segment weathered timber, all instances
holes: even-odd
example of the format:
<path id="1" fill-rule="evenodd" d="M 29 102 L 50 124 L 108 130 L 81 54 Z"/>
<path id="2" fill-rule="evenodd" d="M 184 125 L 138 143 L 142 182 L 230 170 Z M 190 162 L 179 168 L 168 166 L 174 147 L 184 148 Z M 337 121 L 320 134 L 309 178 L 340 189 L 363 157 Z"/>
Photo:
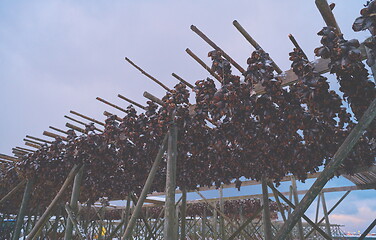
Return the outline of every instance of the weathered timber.
<path id="1" fill-rule="evenodd" d="M 55 139 L 60 138 L 64 141 L 67 141 L 67 138 L 63 136 L 47 131 L 44 131 L 43 134 L 44 135 Z"/>
<path id="2" fill-rule="evenodd" d="M 64 134 L 68 134 L 67 131 L 65 131 L 61 129 L 51 126 L 49 126 L 49 128 L 56 131 Z"/>
<path id="3" fill-rule="evenodd" d="M 67 122 L 65 126 L 71 129 L 79 132 L 85 134 L 87 134 L 87 131 L 86 130 L 79 127 L 75 125 L 68 123 Z"/>
<path id="4" fill-rule="evenodd" d="M 28 135 L 26 135 L 26 138 L 28 138 L 38 141 L 45 143 L 51 144 L 53 142 L 50 141 L 35 137 Z"/>
<path id="5" fill-rule="evenodd" d="M 2 204 L 8 199 L 16 193 L 25 185 L 26 181 L 27 180 L 23 180 L 19 183 L 10 191 L 0 200 L 0 205 Z"/>
<path id="6" fill-rule="evenodd" d="M 268 191 L 267 187 L 267 183 L 265 178 L 263 175 L 262 180 L 262 195 L 263 195 L 262 199 L 262 203 L 263 207 L 262 206 L 263 212 L 262 216 L 263 222 L 264 232 L 265 240 L 272 240 L 273 236 L 271 226 L 271 220 L 269 204 Z"/>

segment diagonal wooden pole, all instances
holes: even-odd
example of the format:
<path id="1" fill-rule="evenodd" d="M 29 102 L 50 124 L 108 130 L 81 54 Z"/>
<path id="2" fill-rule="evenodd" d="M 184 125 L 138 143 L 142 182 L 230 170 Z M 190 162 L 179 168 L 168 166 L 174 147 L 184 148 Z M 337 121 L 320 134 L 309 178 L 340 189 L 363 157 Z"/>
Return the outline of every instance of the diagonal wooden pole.
<path id="1" fill-rule="evenodd" d="M 376 98 L 370 105 L 358 123 L 350 133 L 335 154 L 333 158 L 325 168 L 318 178 L 316 180 L 297 207 L 285 224 L 281 228 L 276 237 L 276 240 L 282 240 L 286 238 L 288 234 L 292 229 L 295 225 L 299 219 L 305 212 L 312 203 L 316 197 L 320 192 L 328 181 L 334 176 L 334 172 L 338 169 L 341 164 L 356 144 L 367 128 L 376 116 Z"/>
<path id="2" fill-rule="evenodd" d="M 335 209 L 347 196 L 351 191 L 347 191 L 337 202 L 328 212 L 328 215 L 330 215 Z M 304 238 L 307 239 L 308 239 L 308 238 L 314 231 L 314 229 L 312 229 L 309 233 L 308 232 Z M 317 221 L 317 217 L 315 223 L 318 225 L 324 221 L 325 219 L 325 217 L 324 217 L 319 221 Z M 321 198 L 318 198 L 318 207 L 319 205 L 319 199 Z M 318 214 L 315 215 L 318 217 Z"/>
<path id="3" fill-rule="evenodd" d="M 60 200 L 65 192 L 68 188 L 69 185 L 73 180 L 75 176 L 81 167 L 81 165 L 74 165 L 74 166 L 71 170 L 62 186 L 57 194 L 38 221 L 33 228 L 27 237 L 27 240 L 32 240 L 42 228 L 50 215 L 52 211 L 57 204 Z"/>
<path id="4" fill-rule="evenodd" d="M 131 236 L 138 217 L 141 211 L 142 206 L 144 202 L 152 184 L 160 162 L 167 148 L 167 144 L 168 134 L 166 134 L 164 138 L 158 153 L 156 157 L 147 179 L 136 206 L 133 212 L 131 219 L 130 219 L 125 231 L 123 237 L 124 240 L 131 239 Z"/>
<path id="5" fill-rule="evenodd" d="M 26 181 L 27 180 L 24 180 L 22 181 L 18 184 L 9 192 L 0 200 L 0 205 L 13 195 L 25 185 Z"/>
<path id="6" fill-rule="evenodd" d="M 370 225 L 363 233 L 359 238 L 358 240 L 362 240 L 365 239 L 365 238 L 368 234 L 376 225 L 376 218 Z"/>
<path id="7" fill-rule="evenodd" d="M 18 240 L 20 237 L 21 230 L 23 223 L 24 225 L 24 220 L 26 209 L 28 208 L 28 204 L 32 193 L 33 185 L 34 187 L 35 178 L 31 178 L 29 179 L 28 180 L 24 191 L 23 198 L 21 204 L 21 206 L 19 212 L 17 216 L 17 220 L 15 228 L 12 239 L 14 240 Z"/>
<path id="8" fill-rule="evenodd" d="M 309 224 L 325 238 L 325 239 L 330 240 L 331 240 L 331 237 L 328 235 L 312 221 L 305 215 L 303 214 L 302 216 L 304 220 L 306 220 L 308 224 Z M 268 183 L 268 186 L 273 189 L 274 188 L 277 194 L 293 209 L 296 209 L 296 206 L 290 201 L 281 193 L 272 185 L 274 184 Z"/>
<path id="9" fill-rule="evenodd" d="M 70 203 L 70 207 L 74 214 L 78 209 L 78 200 L 80 193 L 80 189 L 82 180 L 84 165 L 83 165 L 78 172 L 75 177 L 74 180 L 72 192 Z M 65 234 L 64 239 L 67 240 L 71 240 L 73 235 L 72 231 L 73 229 L 73 223 L 70 217 L 67 220 Z"/>

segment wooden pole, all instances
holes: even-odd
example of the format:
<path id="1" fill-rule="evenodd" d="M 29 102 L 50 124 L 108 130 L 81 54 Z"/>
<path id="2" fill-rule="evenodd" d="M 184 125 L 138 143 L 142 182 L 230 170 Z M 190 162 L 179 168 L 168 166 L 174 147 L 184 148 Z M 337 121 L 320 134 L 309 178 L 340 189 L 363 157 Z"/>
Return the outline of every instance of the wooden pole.
<path id="1" fill-rule="evenodd" d="M 297 187 L 296 180 L 294 176 L 291 176 L 292 187 L 293 193 L 294 203 L 296 207 L 299 203 L 299 200 L 297 191 Z M 298 224 L 298 232 L 300 240 L 304 240 L 304 236 L 303 227 L 301 219 L 299 219 Z"/>
<path id="2" fill-rule="evenodd" d="M 137 69 L 143 74 L 156 83 L 162 87 L 167 91 L 169 92 L 172 90 L 170 89 L 161 82 L 159 81 L 149 74 L 142 69 L 130 60 L 129 58 L 125 57 L 126 62 L 127 61 L 133 66 Z"/>
<path id="3" fill-rule="evenodd" d="M 165 214 L 164 219 L 165 217 L 164 228 L 164 239 L 169 240 L 176 240 L 177 238 L 175 229 L 177 226 L 175 217 L 176 217 L 175 197 L 176 181 L 176 173 L 177 149 L 177 127 L 175 121 L 170 127 L 168 141 L 167 159 L 166 182 L 166 187 Z"/>
<path id="4" fill-rule="evenodd" d="M 288 36 L 291 41 L 295 47 L 296 48 L 301 51 L 301 53 L 304 55 L 305 59 L 309 60 L 308 59 L 308 58 L 306 54 L 305 54 L 303 50 L 298 43 L 292 34 L 289 34 Z"/>
<path id="5" fill-rule="evenodd" d="M 76 230 L 78 238 L 83 240 L 87 238 L 86 237 L 84 231 L 79 225 L 77 219 L 73 210 L 69 205 L 68 202 L 65 206 L 66 211 L 68 215 L 68 217 L 67 222 L 71 222 L 72 224 L 72 226 L 74 226 Z M 69 236 L 71 237 L 73 236 Z M 71 239 L 73 238 L 69 238 Z M 67 232 L 67 229 L 66 230 Z"/>
<path id="6" fill-rule="evenodd" d="M 104 115 L 108 117 L 113 115 L 116 116 L 116 120 L 120 122 L 122 122 L 123 119 L 119 117 L 112 113 L 105 111 L 104 110 L 103 115 Z"/>
<path id="7" fill-rule="evenodd" d="M 164 105 L 162 104 L 164 104 L 162 100 L 158 98 L 146 91 L 143 93 L 143 95 L 146 99 L 147 98 L 152 101 L 162 106 Z"/>
<path id="8" fill-rule="evenodd" d="M 82 180 L 84 165 L 79 169 L 79 170 L 74 178 L 73 186 L 70 203 L 70 206 L 69 206 L 74 213 L 78 212 L 78 202 Z M 70 217 L 67 220 L 66 226 L 64 239 L 67 240 L 71 240 L 73 235 L 73 223 Z"/>
<path id="9" fill-rule="evenodd" d="M 124 96 L 120 94 L 118 94 L 118 97 L 138 107 L 144 110 L 147 110 L 147 107 L 144 106 Z"/>
<path id="10" fill-rule="evenodd" d="M 32 153 L 36 151 L 33 150 L 21 147 L 16 147 L 16 149 L 19 149 L 27 152 L 31 152 Z"/>
<path id="11" fill-rule="evenodd" d="M 67 122 L 65 126 L 71 129 L 79 132 L 85 134 L 87 134 L 87 131 L 86 130 L 72 124 L 68 123 Z"/>
<path id="12" fill-rule="evenodd" d="M 68 134 L 67 131 L 62 130 L 58 128 L 51 126 L 49 126 L 49 128 L 56 131 L 67 135 Z"/>
<path id="13" fill-rule="evenodd" d="M 253 216 L 249 218 L 234 232 L 227 240 L 231 240 L 235 239 L 236 236 L 243 231 L 248 224 L 252 222 L 252 220 L 258 216 L 261 212 L 263 209 L 263 205 Z"/>
<path id="14" fill-rule="evenodd" d="M 99 97 L 96 98 L 96 99 L 112 107 L 114 107 L 114 108 L 126 113 L 127 111 L 124 109 L 118 106 L 103 99 Z"/>
<path id="15" fill-rule="evenodd" d="M 276 239 L 281 240 L 285 239 L 287 235 L 291 230 L 300 218 L 305 212 L 317 196 L 321 191 L 327 182 L 333 177 L 334 173 L 338 168 L 353 148 L 363 134 L 365 130 L 370 124 L 376 116 L 376 98 L 370 105 L 358 123 L 353 129 L 339 148 L 335 154 L 332 159 L 311 187 L 290 217 L 277 234 Z"/>
<path id="16" fill-rule="evenodd" d="M 308 224 L 309 224 L 317 231 L 326 239 L 331 240 L 330 236 L 328 235 L 312 221 L 305 215 L 303 214 L 302 216 L 304 220 L 306 220 Z M 274 188 L 277 193 L 292 209 L 296 209 L 296 206 L 290 201 L 281 193 L 272 185 L 274 184 L 268 183 L 268 185 L 270 188 Z M 287 220 L 288 222 L 291 217 L 288 217 L 290 218 Z"/>
<path id="17" fill-rule="evenodd" d="M 26 211 L 28 207 L 28 205 L 32 191 L 35 179 L 33 178 L 29 179 L 28 178 L 24 192 L 23 197 L 18 215 L 17 214 L 17 219 L 12 239 L 14 240 L 18 240 L 20 238 L 21 230 L 22 227 L 24 223 L 24 219 Z"/>
<path id="18" fill-rule="evenodd" d="M 27 237 L 27 240 L 33 240 L 37 233 L 43 226 L 46 221 L 50 215 L 51 212 L 60 200 L 65 192 L 68 188 L 69 185 L 73 180 L 76 174 L 79 170 L 81 166 L 79 165 L 74 165 L 74 166 L 71 170 L 62 186 L 57 194 L 45 211 L 33 228 Z"/>
<path id="19" fill-rule="evenodd" d="M 332 237 L 331 232 L 330 226 L 329 217 L 328 213 L 325 199 L 324 194 L 322 191 L 320 194 L 321 195 L 322 205 L 325 220 L 325 224 L 326 232 L 330 237 Z"/>
<path id="20" fill-rule="evenodd" d="M 346 192 L 328 212 L 328 215 L 330 215 L 335 209 L 347 196 L 351 191 L 352 190 L 350 190 Z M 317 223 L 318 212 L 316 214 L 316 219 L 315 223 L 318 225 L 322 223 L 325 219 L 325 217 L 324 217 L 319 221 Z M 313 229 L 308 233 L 306 234 L 305 239 L 308 239 L 309 235 L 313 233 L 314 231 L 314 229 Z M 319 209 L 319 199 L 321 198 L 318 198 L 318 207 Z M 318 209 L 316 210 L 318 211 Z"/>
<path id="21" fill-rule="evenodd" d="M 40 147 L 42 146 L 34 144 L 27 142 L 25 142 L 25 145 L 38 149 L 42 148 Z"/>
<path id="22" fill-rule="evenodd" d="M 0 200 L 0 205 L 2 204 L 12 196 L 20 189 L 25 185 L 26 181 L 27 180 L 23 180 L 19 183 L 9 192 Z"/>
<path id="23" fill-rule="evenodd" d="M 365 238 L 368 234 L 376 225 L 376 219 L 370 224 L 369 228 L 368 226 L 367 228 L 359 238 L 358 240 L 362 240 L 365 239 Z"/>
<path id="24" fill-rule="evenodd" d="M 176 74 L 174 73 L 172 73 L 172 76 L 179 80 L 179 81 L 183 83 L 187 86 L 192 89 L 194 89 L 194 86 Z"/>
<path id="25" fill-rule="evenodd" d="M 264 234 L 265 240 L 272 240 L 273 236 L 271 226 L 271 220 L 269 204 L 268 191 L 267 187 L 267 183 L 265 178 L 263 175 L 262 180 L 262 190 L 263 196 L 262 200 L 263 208 L 263 214 L 262 214 L 264 230 Z"/>
<path id="26" fill-rule="evenodd" d="M 168 134 L 166 134 L 164 138 L 154 162 L 147 179 L 136 206 L 133 212 L 131 219 L 130 219 L 123 236 L 123 240 L 127 240 L 131 238 L 132 232 L 135 225 L 138 217 L 141 211 L 142 206 L 153 182 L 156 173 L 158 169 L 159 164 L 166 150 L 167 146 L 167 144 Z"/>
<path id="27" fill-rule="evenodd" d="M 0 154 L 0 158 L 5 159 L 11 161 L 16 161 L 16 162 L 20 160 L 18 159 L 4 154 Z"/>
<path id="28" fill-rule="evenodd" d="M 196 55 L 188 48 L 187 47 L 186 51 L 188 54 L 206 70 L 221 83 L 222 83 L 222 78 L 217 74 L 208 66 Z"/>
<path id="29" fill-rule="evenodd" d="M 183 188 L 182 191 L 182 197 L 181 214 L 181 234 L 180 238 L 181 240 L 185 240 L 186 238 L 186 218 L 187 200 L 187 192 L 185 188 Z"/>
<path id="30" fill-rule="evenodd" d="M 53 142 L 49 141 L 35 137 L 28 135 L 26 135 L 26 138 L 28 138 L 38 141 L 45 143 L 51 144 Z"/>
<path id="31" fill-rule="evenodd" d="M 220 237 L 221 239 L 225 239 L 226 237 L 225 230 L 225 226 L 224 217 L 222 216 L 220 216 L 220 221 L 219 225 L 220 231 Z M 224 212 L 224 204 L 223 193 L 223 189 L 222 184 L 219 189 L 219 196 L 220 200 L 219 202 L 220 206 L 220 211 L 223 212 Z"/>
<path id="32" fill-rule="evenodd" d="M 85 119 L 98 124 L 104 126 L 106 125 L 104 123 L 97 120 L 93 118 L 86 116 L 75 111 L 72 111 L 71 109 L 70 113 L 78 116 Z"/>
<path id="33" fill-rule="evenodd" d="M 33 144 L 39 145 L 41 146 L 45 145 L 43 144 L 42 143 L 31 140 L 24 138 L 23 141 L 32 143 Z"/>
<path id="34" fill-rule="evenodd" d="M 193 25 L 191 25 L 191 30 L 193 31 L 199 36 L 212 47 L 216 50 L 221 52 L 224 58 L 226 59 L 236 68 L 243 74 L 246 71 L 236 62 L 227 54 L 218 46 L 211 40 L 202 32 L 195 26 Z"/>
<path id="35" fill-rule="evenodd" d="M 315 0 L 315 3 L 327 26 L 330 26 L 336 28 L 336 32 L 339 33 L 341 33 L 340 29 L 334 16 L 332 11 L 329 6 L 326 0 Z"/>
<path id="36" fill-rule="evenodd" d="M 233 24 L 237 29 L 246 39 L 256 50 L 261 50 L 265 51 L 262 48 L 250 35 L 238 22 L 239 21 L 235 20 L 234 19 Z M 274 61 L 269 56 L 269 60 L 273 61 L 272 62 L 272 65 L 275 70 L 279 75 L 280 73 L 281 75 L 282 71 Z"/>
<path id="37" fill-rule="evenodd" d="M 58 139 L 56 138 L 60 138 L 64 141 L 67 141 L 67 138 L 63 136 L 47 131 L 45 131 L 44 130 L 43 135 L 53 138 Z"/>

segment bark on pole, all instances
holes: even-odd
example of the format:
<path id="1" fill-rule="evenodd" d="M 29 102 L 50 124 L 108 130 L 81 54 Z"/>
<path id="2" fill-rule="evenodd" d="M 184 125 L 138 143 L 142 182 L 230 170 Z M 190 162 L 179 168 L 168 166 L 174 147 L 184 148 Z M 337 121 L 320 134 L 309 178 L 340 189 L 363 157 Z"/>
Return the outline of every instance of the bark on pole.
<path id="1" fill-rule="evenodd" d="M 287 235 L 292 229 L 300 218 L 305 212 L 312 203 L 316 197 L 320 192 L 328 181 L 333 177 L 335 172 L 356 144 L 366 129 L 372 122 L 376 115 L 376 98 L 370 105 L 362 117 L 359 122 L 353 129 L 339 148 L 332 159 L 311 187 L 290 217 L 287 221 L 282 227 L 276 236 L 276 240 L 281 240 L 286 239 Z"/>
<path id="2" fill-rule="evenodd" d="M 166 185 L 165 219 L 164 226 L 164 240 L 176 240 L 177 238 L 175 228 L 177 227 L 176 220 L 176 213 L 175 200 L 176 178 L 176 172 L 177 150 L 177 128 L 176 123 L 173 123 L 170 128 L 169 132 L 168 147 L 167 162 Z"/>
<path id="3" fill-rule="evenodd" d="M 184 189 L 182 189 L 182 197 L 181 214 L 181 235 L 180 239 L 183 240 L 187 239 L 186 238 L 186 211 L 187 195 L 187 191 Z"/>
<path id="4" fill-rule="evenodd" d="M 144 202 L 152 184 L 156 173 L 158 169 L 159 163 L 160 163 L 165 151 L 166 151 L 167 145 L 168 134 L 166 134 L 163 141 L 149 174 L 143 189 L 138 200 L 137 204 L 134 209 L 132 216 L 127 226 L 124 234 L 123 237 L 124 240 L 130 239 L 135 225 L 138 217 L 141 211 L 142 206 Z"/>

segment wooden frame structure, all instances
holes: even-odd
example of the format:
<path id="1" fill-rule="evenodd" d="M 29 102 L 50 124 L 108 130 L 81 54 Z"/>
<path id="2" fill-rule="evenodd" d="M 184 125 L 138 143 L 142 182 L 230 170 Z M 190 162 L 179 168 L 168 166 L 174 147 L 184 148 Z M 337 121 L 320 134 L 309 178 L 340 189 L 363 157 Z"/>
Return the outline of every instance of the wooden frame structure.
<path id="1" fill-rule="evenodd" d="M 105 213 L 110 208 L 104 204 L 99 207 L 93 206 L 85 206 L 91 209 L 95 209 L 95 214 L 84 220 L 79 213 L 79 208 L 86 208 L 78 203 L 82 175 L 86 167 L 82 165 L 75 165 L 71 170 L 60 190 L 46 210 L 41 214 L 37 209 L 33 211 L 34 216 L 25 216 L 25 210 L 28 206 L 34 179 L 29 179 L 20 183 L 11 191 L 0 200 L 0 204 L 26 185 L 24 191 L 23 198 L 11 239 L 19 239 L 22 233 L 24 239 L 30 240 L 39 238 L 48 239 L 93 239 L 96 234 L 96 239 L 111 239 L 115 237 L 123 239 L 164 239 L 168 240 L 185 239 L 273 239 L 280 240 L 297 238 L 302 239 L 321 239 L 333 239 L 332 235 L 339 226 L 330 224 L 328 216 L 346 197 L 353 190 L 376 189 L 376 166 L 366 169 L 360 169 L 352 176 L 344 174 L 356 186 L 333 188 L 324 188 L 327 182 L 331 179 L 353 147 L 376 116 L 376 100 L 374 100 L 358 123 L 340 147 L 330 162 L 322 172 L 310 175 L 309 178 L 316 178 L 315 182 L 309 190 L 298 191 L 294 177 L 289 175 L 281 181 L 291 181 L 290 191 L 281 193 L 268 179 L 263 178 L 262 182 L 250 181 L 243 182 L 243 186 L 261 184 L 263 189 L 261 194 L 227 198 L 223 197 L 222 188 L 234 187 L 234 183 L 220 187 L 220 199 L 206 199 L 201 192 L 212 188 L 198 188 L 197 193 L 203 200 L 187 201 L 187 191 L 176 191 L 176 180 L 177 142 L 179 133 L 176 124 L 172 122 L 159 150 L 142 191 L 139 196 L 129 195 L 120 220 L 116 221 L 104 218 Z M 242 217 L 236 220 L 231 219 L 224 214 L 223 204 L 225 200 L 256 198 L 262 198 L 263 206 L 256 214 L 248 218 Z M 148 194 L 158 167 L 166 152 L 167 158 L 167 177 L 165 193 L 158 193 Z M 186 218 L 186 210 L 189 204 L 196 202 L 206 202 L 214 211 L 214 215 L 209 217 L 205 214 L 200 218 Z M 340 31 L 332 12 L 325 0 L 316 0 L 316 4 L 328 26 L 335 26 Z M 306 216 L 305 212 L 316 198 L 321 201 L 324 218 L 313 221 Z M 224 57 L 241 72 L 245 72 L 243 68 L 195 26 L 190 28 L 216 50 L 222 50 Z M 276 223 L 271 221 L 268 203 L 269 197 L 274 197 L 279 206 L 283 222 Z M 141 213 L 142 208 L 164 204 L 164 217 L 152 219 Z M 289 85 L 298 79 L 291 69 L 283 72 L 272 59 L 273 66 L 280 75 L 283 85 Z M 328 210 L 325 200 L 325 192 L 346 191 L 336 204 Z M 234 25 L 245 38 L 257 49 L 262 49 L 260 45 L 254 40 L 238 22 L 234 20 Z M 52 142 L 43 139 L 27 136 L 27 145 L 37 149 L 44 144 Z M 190 50 L 186 49 L 187 53 L 209 72 L 212 76 L 221 81 L 219 76 Z M 73 187 L 70 203 L 62 207 L 59 199 L 73 182 Z M 328 72 L 328 60 L 319 59 L 313 64 L 317 72 L 323 73 Z M 126 58 L 126 60 L 139 70 L 146 76 L 170 92 L 169 88 Z M 102 126 L 104 123 L 71 110 L 71 113 Z M 15 157 L 0 155 L 1 162 L 18 161 Z M 18 147 L 14 151 L 16 156 L 33 150 Z M 96 98 L 100 101 L 121 111 L 124 109 L 101 98 Z M 145 110 L 145 107 L 119 94 L 120 98 Z M 159 99 L 149 93 L 145 92 L 144 96 L 154 102 L 161 103 Z M 165 194 L 166 198 L 165 202 L 146 198 Z M 362 235 L 361 239 L 369 233 L 376 224 L 375 219 Z M 68 128 L 84 133 L 85 130 L 72 124 L 66 124 Z M 50 137 L 59 137 L 64 140 L 67 139 L 63 136 L 45 131 L 43 134 Z M 364 58 L 367 58 L 368 52 L 362 44 L 360 49 Z M 194 87 L 177 75 L 172 75 L 190 87 Z M 290 210 L 286 212 L 282 207 L 282 202 L 288 205 Z M 16 217 L 2 215 L 2 224 L 7 219 Z M 67 132 L 51 126 L 50 128 L 63 134 Z M 175 198 L 177 193 L 182 193 L 182 197 L 177 202 Z M 259 93 L 263 91 L 262 86 L 257 86 L 255 91 Z M 68 116 L 67 118 L 78 123 L 83 123 Z M 305 194 L 299 202 L 298 196 Z M 212 203 L 219 202 L 219 208 Z M 95 128 L 97 132 L 102 132 L 100 128 Z M 294 45 L 298 47 L 297 42 L 292 40 Z M 153 204 L 144 205 L 145 201 Z M 64 236 L 57 236 L 64 231 Z M 316 212 L 320 211 L 318 203 Z M 263 217 L 258 217 L 261 212 Z M 105 115 L 111 114 L 105 111 Z"/>

